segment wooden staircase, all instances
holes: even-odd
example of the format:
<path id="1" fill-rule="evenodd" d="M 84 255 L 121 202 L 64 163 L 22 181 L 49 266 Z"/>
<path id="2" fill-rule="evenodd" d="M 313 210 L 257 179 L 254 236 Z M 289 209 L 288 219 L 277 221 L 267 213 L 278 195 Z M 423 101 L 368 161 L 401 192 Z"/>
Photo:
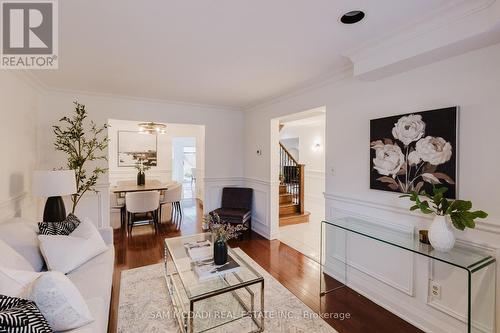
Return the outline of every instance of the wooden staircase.
<path id="1" fill-rule="evenodd" d="M 279 225 L 282 226 L 309 222 L 309 212 L 304 211 L 304 165 L 297 162 L 280 142 L 280 176 L 279 197 Z"/>

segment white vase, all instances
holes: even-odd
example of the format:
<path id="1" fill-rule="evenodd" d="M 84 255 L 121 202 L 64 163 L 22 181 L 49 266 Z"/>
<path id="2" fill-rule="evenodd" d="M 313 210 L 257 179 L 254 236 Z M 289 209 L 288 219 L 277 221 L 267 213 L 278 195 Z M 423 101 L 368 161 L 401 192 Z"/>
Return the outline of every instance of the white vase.
<path id="1" fill-rule="evenodd" d="M 428 232 L 429 240 L 432 246 L 435 250 L 443 252 L 447 252 L 451 250 L 455 243 L 455 235 L 451 229 L 446 216 L 436 215 L 430 227 Z"/>

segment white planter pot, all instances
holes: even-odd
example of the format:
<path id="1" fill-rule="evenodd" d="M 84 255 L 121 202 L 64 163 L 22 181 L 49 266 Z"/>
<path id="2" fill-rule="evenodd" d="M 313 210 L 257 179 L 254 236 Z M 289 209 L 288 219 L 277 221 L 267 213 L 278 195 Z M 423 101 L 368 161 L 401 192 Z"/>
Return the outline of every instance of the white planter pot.
<path id="1" fill-rule="evenodd" d="M 451 228 L 446 216 L 436 215 L 430 227 L 428 232 L 429 240 L 432 246 L 435 250 L 443 252 L 447 252 L 451 250 L 455 243 L 455 236 Z"/>

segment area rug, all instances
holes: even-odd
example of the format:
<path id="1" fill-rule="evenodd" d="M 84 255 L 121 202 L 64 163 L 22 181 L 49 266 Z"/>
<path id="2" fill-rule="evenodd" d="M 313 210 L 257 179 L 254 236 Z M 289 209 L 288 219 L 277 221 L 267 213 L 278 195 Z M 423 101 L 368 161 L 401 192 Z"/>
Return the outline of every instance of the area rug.
<path id="1" fill-rule="evenodd" d="M 139 268 L 122 271 L 121 276 L 118 321 L 118 333 L 145 333 L 156 332 L 177 333 L 181 331 L 174 316 L 174 312 L 164 277 L 164 264 L 156 264 Z M 280 333 L 304 333 L 308 332 L 323 333 L 335 333 L 336 331 L 268 273 L 240 249 L 235 249 L 240 257 L 247 261 L 265 278 L 265 332 Z M 242 333 L 248 331 L 246 327 L 237 325 L 245 325 L 244 321 L 236 321 L 228 325 L 222 326 L 209 332 L 227 333 L 234 332 Z"/>

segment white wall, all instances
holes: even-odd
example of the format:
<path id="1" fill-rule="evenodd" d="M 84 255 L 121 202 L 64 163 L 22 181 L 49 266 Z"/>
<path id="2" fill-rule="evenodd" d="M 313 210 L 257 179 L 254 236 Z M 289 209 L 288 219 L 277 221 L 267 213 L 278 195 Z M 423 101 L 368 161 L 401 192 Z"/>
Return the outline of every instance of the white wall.
<path id="1" fill-rule="evenodd" d="M 41 93 L 25 79 L 9 71 L 1 70 L 0 75 L 0 149 L 2 156 L 0 171 L 0 222 L 14 216 L 22 216 L 34 219 L 36 203 L 31 196 L 31 188 L 32 174 L 36 167 L 37 152 L 36 147 L 36 115 L 38 111 L 38 103 Z"/>
<path id="2" fill-rule="evenodd" d="M 498 170 L 500 159 L 497 134 L 500 121 L 500 45 L 495 45 L 377 81 L 363 81 L 345 73 L 335 82 L 286 97 L 274 102 L 249 110 L 245 115 L 245 178 L 248 185 L 258 189 L 263 197 L 274 194 L 276 185 L 271 177 L 270 163 L 271 157 L 271 130 L 276 131 L 277 124 L 270 119 L 324 105 L 327 111 L 326 140 L 326 216 L 331 218 L 345 213 L 369 216 L 388 221 L 400 226 L 428 226 L 428 218 L 407 213 L 408 203 L 401 200 L 396 194 L 369 189 L 369 119 L 456 105 L 460 106 L 460 142 L 459 171 L 460 197 L 472 200 L 475 208 L 482 209 L 490 213 L 487 220 L 478 222 L 477 229 L 456 233 L 459 239 L 491 248 L 499 255 L 500 237 L 500 177 Z M 463 315 L 463 307 L 459 315 L 453 312 L 455 297 L 442 300 L 441 312 L 426 304 L 427 280 L 431 275 L 426 261 L 413 264 L 399 251 L 388 251 L 383 260 L 392 260 L 394 265 L 401 265 L 401 274 L 412 273 L 415 277 L 414 284 L 409 285 L 414 295 L 408 295 L 390 285 L 398 276 L 383 275 L 389 283 L 380 282 L 383 278 L 374 278 L 361 269 L 352 270 L 352 277 L 358 276 L 361 282 L 353 287 L 420 327 L 430 331 L 440 332 L 455 331 L 461 322 L 454 318 Z M 259 227 L 262 233 L 275 238 L 276 210 L 268 205 L 262 204 L 254 209 L 260 216 Z M 356 244 L 367 253 L 373 244 L 366 242 Z M 448 283 L 443 286 L 443 293 L 463 296 L 446 287 Z M 256 156 L 255 150 L 263 148 L 263 156 Z M 358 267 L 366 267 L 366 263 L 358 263 Z M 497 322 L 500 310 L 497 306 Z M 497 301 L 500 296 L 497 287 Z M 418 262 L 423 258 L 414 258 Z"/>
<path id="3" fill-rule="evenodd" d="M 204 106 L 143 100 L 130 98 L 105 96 L 91 94 L 60 92 L 49 92 L 43 102 L 39 114 L 37 143 L 40 156 L 40 167 L 45 168 L 59 167 L 65 164 L 65 154 L 53 150 L 53 136 L 51 126 L 56 123 L 61 117 L 72 114 L 74 99 L 86 105 L 89 114 L 89 118 L 100 124 L 106 123 L 110 119 L 118 119 L 136 121 L 151 121 L 168 123 L 192 124 L 205 126 L 205 166 L 204 174 L 206 187 L 204 192 L 218 194 L 210 190 L 210 186 L 235 179 L 241 179 L 243 172 L 243 154 L 241 149 L 243 140 L 243 115 L 241 111 Z M 83 215 L 88 215 L 100 224 L 109 226 L 109 178 L 107 174 L 100 179 L 98 189 L 100 193 L 96 195 L 90 193 L 87 200 L 79 207 L 78 214 Z M 218 204 L 219 198 L 208 199 L 205 193 L 204 209 L 207 210 Z"/>

